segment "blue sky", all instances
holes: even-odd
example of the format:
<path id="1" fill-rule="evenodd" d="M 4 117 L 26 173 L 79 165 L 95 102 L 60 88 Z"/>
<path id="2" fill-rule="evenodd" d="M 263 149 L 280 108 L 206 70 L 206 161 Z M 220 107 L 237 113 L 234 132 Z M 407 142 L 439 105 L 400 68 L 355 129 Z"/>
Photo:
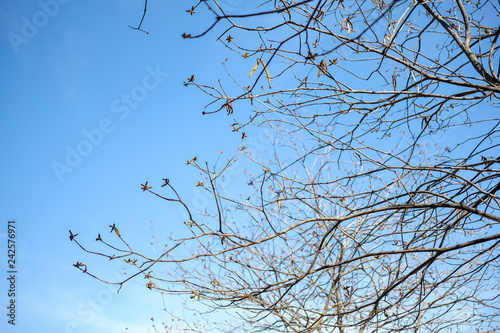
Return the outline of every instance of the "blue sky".
<path id="1" fill-rule="evenodd" d="M 162 320 L 163 299 L 158 294 L 145 289 L 141 278 L 126 285 L 117 295 L 115 287 L 110 287 L 88 277 L 72 267 L 77 261 L 89 264 L 89 270 L 104 273 L 106 278 L 113 279 L 122 274 L 121 265 L 112 265 L 82 251 L 68 239 L 68 228 L 78 234 L 79 241 L 91 246 L 98 233 L 110 236 L 108 225 L 116 223 L 124 237 L 140 249 L 148 251 L 152 236 L 180 235 L 186 230 L 182 223 L 183 217 L 175 207 L 140 190 L 140 184 L 146 181 L 156 189 L 162 184 L 162 178 L 168 178 L 186 201 L 196 206 L 201 200 L 196 186 L 199 174 L 185 162 L 194 157 L 213 165 L 221 151 L 228 155 L 238 147 L 242 133 L 232 133 L 230 125 L 235 117 L 245 118 L 249 113 L 244 104 L 239 104 L 234 116 L 226 116 L 225 112 L 210 116 L 202 116 L 203 106 L 211 100 L 193 87 L 184 87 L 183 82 L 194 73 L 197 82 L 215 83 L 218 77 L 228 78 L 221 62 L 231 53 L 215 40 L 224 29 L 223 25 L 199 40 L 183 40 L 182 33 L 198 34 L 211 24 L 212 17 L 200 10 L 192 17 L 186 11 L 195 1 L 150 1 L 143 27 L 149 35 L 130 29 L 127 25 L 137 25 L 143 13 L 143 0 L 82 1 L 70 0 L 41 0 L 17 2 L 0 1 L 0 46 L 2 58 L 0 92 L 2 103 L 0 126 L 2 164 L 0 210 L 0 267 L 4 275 L 0 283 L 2 318 L 0 328 L 1 332 L 126 332 L 151 332 L 151 317 Z M 17 319 L 15 328 L 6 323 L 5 308 L 8 303 L 6 273 L 7 220 L 15 220 L 17 233 Z M 245 12 L 252 3 L 241 0 L 219 0 L 230 11 Z M 230 54 L 229 65 L 250 72 L 255 62 Z M 429 147 L 453 141 L 458 130 L 451 130 L 427 142 Z M 262 149 L 266 139 L 262 132 L 247 133 L 257 149 Z M 166 307 L 172 310 L 181 307 L 181 299 L 165 298 Z M 486 118 L 492 109 L 475 107 Z M 233 184 L 237 186 L 245 177 L 240 173 Z M 459 132 L 465 138 L 471 133 Z"/>
<path id="2" fill-rule="evenodd" d="M 2 66 L 0 128 L 2 161 L 0 211 L 1 269 L 5 273 L 7 220 L 15 219 L 17 234 L 17 318 L 15 330 L 6 323 L 7 285 L 5 277 L 0 284 L 2 309 L 1 332 L 103 332 L 148 331 L 151 317 L 161 318 L 162 297 L 139 285 L 142 281 L 126 285 L 120 293 L 82 274 L 72 266 L 77 261 L 92 262 L 113 276 L 105 261 L 101 262 L 83 252 L 68 240 L 68 229 L 80 233 L 79 240 L 91 245 L 97 233 L 107 233 L 109 224 L 116 223 L 123 235 L 134 234 L 138 244 L 149 242 L 154 224 L 156 234 L 176 233 L 182 229 L 177 210 L 140 190 L 140 184 L 147 180 L 154 186 L 160 186 L 162 178 L 169 178 L 186 200 L 194 200 L 197 173 L 185 163 L 197 154 L 201 160 L 214 161 L 221 151 L 234 149 L 239 144 L 240 134 L 231 132 L 229 125 L 234 121 L 223 113 L 211 117 L 201 115 L 202 108 L 208 100 L 199 92 L 181 85 L 188 77 L 196 73 L 196 79 L 208 81 L 223 71 L 221 64 L 225 56 L 223 47 L 215 43 L 216 32 L 197 40 L 183 40 L 180 34 L 201 31 L 203 25 L 194 19 L 209 19 L 201 14 L 192 17 L 184 11 L 192 4 L 178 1 L 152 1 L 143 26 L 150 35 L 130 29 L 128 25 L 137 25 L 143 12 L 143 2 L 138 0 L 95 1 L 41 0 L 42 1 L 0 2 L 0 17 Z M 179 299 L 168 299 L 166 304 L 173 309 L 179 305 Z M 227 0 L 228 5 L 239 5 L 241 1 Z"/>

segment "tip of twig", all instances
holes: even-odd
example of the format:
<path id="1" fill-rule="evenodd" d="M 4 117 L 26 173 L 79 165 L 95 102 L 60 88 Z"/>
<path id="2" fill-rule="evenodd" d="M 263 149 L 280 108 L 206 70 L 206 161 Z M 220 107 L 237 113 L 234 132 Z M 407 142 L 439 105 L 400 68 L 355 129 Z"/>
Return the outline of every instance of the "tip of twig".
<path id="1" fill-rule="evenodd" d="M 128 27 L 134 30 L 137 30 L 142 32 L 146 34 L 149 34 L 149 32 L 139 28 L 140 27 L 135 28 L 137 27 L 133 27 L 129 25 L 128 26 Z"/>

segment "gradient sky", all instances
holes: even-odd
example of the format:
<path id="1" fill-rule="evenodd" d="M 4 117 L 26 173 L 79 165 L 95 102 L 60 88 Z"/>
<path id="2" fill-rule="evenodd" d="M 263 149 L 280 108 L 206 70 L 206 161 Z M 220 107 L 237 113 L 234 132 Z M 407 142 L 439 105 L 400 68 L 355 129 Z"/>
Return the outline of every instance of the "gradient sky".
<path id="1" fill-rule="evenodd" d="M 37 1 L 0 1 L 1 100 L 0 123 L 2 170 L 0 177 L 0 268 L 3 274 L 0 280 L 1 332 L 127 332 L 151 332 L 151 316 L 161 322 L 163 301 L 160 295 L 143 287 L 147 280 L 140 278 L 128 284 L 117 294 L 114 286 L 107 286 L 83 274 L 72 265 L 78 262 L 89 263 L 89 270 L 100 273 L 111 280 L 123 273 L 121 266 L 85 253 L 69 240 L 68 228 L 79 234 L 78 240 L 91 248 L 98 233 L 111 237 L 108 225 L 115 223 L 124 237 L 140 250 L 149 251 L 153 235 L 157 237 L 180 236 L 185 230 L 182 216 L 176 207 L 140 190 L 140 184 L 146 181 L 157 190 L 167 177 L 187 203 L 200 207 L 200 189 L 195 187 L 200 175 L 185 162 L 197 155 L 200 162 L 215 163 L 222 151 L 229 155 L 239 146 L 241 134 L 230 131 L 234 116 L 242 120 L 249 114 L 244 103 L 229 117 L 225 112 L 202 117 L 203 108 L 210 100 L 194 87 L 184 87 L 183 82 L 194 73 L 197 82 L 214 83 L 219 76 L 228 79 L 222 63 L 229 56 L 228 65 L 249 72 L 255 63 L 232 54 L 215 40 L 228 26 L 221 25 L 201 39 L 185 40 L 180 35 L 200 33 L 214 21 L 201 7 L 193 17 L 186 12 L 196 1 L 150 1 L 143 27 L 149 34 L 130 29 L 128 25 L 138 25 L 143 12 L 143 0 L 78 1 L 74 0 L 42 0 Z M 7 324 L 7 223 L 15 219 L 17 235 L 17 308 L 16 327 Z M 230 12 L 241 13 L 248 10 L 253 2 L 240 0 L 218 0 Z M 262 132 L 247 132 L 249 142 L 258 142 L 254 148 L 260 149 L 266 143 Z M 180 298 L 164 298 L 166 308 L 173 310 L 182 306 Z M 452 128 L 436 142 L 443 146 L 457 134 Z M 473 110 L 489 118 L 493 109 L 476 106 Z M 245 179 L 241 172 L 233 182 L 236 186 Z M 475 133 L 459 132 L 463 138 Z"/>
<path id="2" fill-rule="evenodd" d="M 234 120 L 223 113 L 202 117 L 201 112 L 208 99 L 193 88 L 181 84 L 194 73 L 201 82 L 226 74 L 220 65 L 227 53 L 216 41 L 217 31 L 197 40 L 183 40 L 180 34 L 200 32 L 212 20 L 206 15 L 191 16 L 185 11 L 195 2 L 167 1 L 151 1 L 143 27 L 149 35 L 130 29 L 127 25 L 137 25 L 143 13 L 143 0 L 90 1 L 42 0 L 38 1 L 0 1 L 1 31 L 0 47 L 2 57 L 0 91 L 2 106 L 0 114 L 2 170 L 0 178 L 0 235 L 2 280 L 0 287 L 2 312 L 0 332 L 126 332 L 145 332 L 150 329 L 152 316 L 161 320 L 162 298 L 144 288 L 142 278 L 127 285 L 117 295 L 115 287 L 109 287 L 83 274 L 71 265 L 79 261 L 102 265 L 93 269 L 113 276 L 121 273 L 119 269 L 112 271 L 106 262 L 84 253 L 68 239 L 68 229 L 79 233 L 79 241 L 92 246 L 97 233 L 110 235 L 108 225 L 115 222 L 124 236 L 134 234 L 138 244 L 148 245 L 152 235 L 175 233 L 182 229 L 177 211 L 166 203 L 140 190 L 140 184 L 147 180 L 158 188 L 162 178 L 169 178 L 186 200 L 196 200 L 195 186 L 198 174 L 185 163 L 197 154 L 199 159 L 213 162 L 223 150 L 232 151 L 238 145 L 241 134 L 231 132 L 229 125 Z M 10 218 L 16 221 L 17 239 L 17 315 L 15 329 L 6 323 L 7 290 L 6 273 L 6 244 L 7 222 Z M 181 306 L 178 299 L 168 298 L 165 305 L 171 309 Z M 222 1 L 235 8 L 243 1 Z"/>

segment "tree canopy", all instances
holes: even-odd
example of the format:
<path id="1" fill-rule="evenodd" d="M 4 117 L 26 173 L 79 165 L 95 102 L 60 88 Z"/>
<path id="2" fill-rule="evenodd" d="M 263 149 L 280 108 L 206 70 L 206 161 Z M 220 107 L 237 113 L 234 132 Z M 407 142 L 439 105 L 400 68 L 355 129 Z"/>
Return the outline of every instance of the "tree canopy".
<path id="1" fill-rule="evenodd" d="M 122 236 L 115 225 L 110 226 L 119 242 L 114 244 L 98 235 L 106 250 L 98 252 L 71 235 L 71 239 L 88 252 L 130 265 L 134 272 L 117 286 L 136 278 L 146 278 L 146 288 L 165 293 L 190 295 L 189 303 L 199 303 L 215 311 L 221 311 L 235 318 L 215 325 L 221 331 L 318 332 L 411 331 L 491 331 L 499 328 L 499 312 L 500 178 L 498 95 L 500 91 L 498 39 L 498 3 L 487 1 L 352 1 L 348 0 L 264 1 L 234 7 L 222 0 L 193 1 L 185 14 L 192 18 L 194 32 L 184 33 L 185 40 L 216 37 L 227 49 L 226 74 L 209 82 L 199 82 L 193 74 L 183 83 L 212 98 L 203 111 L 204 117 L 229 116 L 236 119 L 230 130 L 241 133 L 241 142 L 232 156 L 221 165 L 192 159 L 187 163 L 203 173 L 198 183 L 212 201 L 202 206 L 188 203 L 176 192 L 174 179 L 159 180 L 153 185 L 142 184 L 142 190 L 181 208 L 186 216 L 184 223 L 191 236 L 168 240 L 168 247 L 153 255 L 135 252 L 134 243 L 144 241 Z M 74 265 L 99 280 L 99 272 L 92 271 L 90 264 L 78 263 Z M 147 23 L 147 0 L 141 23 L 133 29 L 142 30 Z M 201 11 L 212 14 L 213 21 L 196 20 Z M 188 321 L 183 328 L 193 331 L 205 331 Z M 259 136 L 267 141 L 265 149 L 255 141 Z"/>

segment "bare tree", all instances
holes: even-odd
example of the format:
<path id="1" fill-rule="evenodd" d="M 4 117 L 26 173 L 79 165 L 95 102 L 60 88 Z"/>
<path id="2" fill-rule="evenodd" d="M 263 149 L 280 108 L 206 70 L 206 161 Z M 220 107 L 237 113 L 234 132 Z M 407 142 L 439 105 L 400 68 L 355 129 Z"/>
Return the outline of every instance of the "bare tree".
<path id="1" fill-rule="evenodd" d="M 498 5 L 490 1 L 393 1 L 262 1 L 253 13 L 228 14 L 221 0 L 201 1 L 188 10 L 194 20 L 196 11 L 209 10 L 216 20 L 198 34 L 184 34 L 185 38 L 198 38 L 217 31 L 230 56 L 224 65 L 229 76 L 215 85 L 196 82 L 193 75 L 184 84 L 195 87 L 214 98 L 203 113 L 226 112 L 237 119 L 232 130 L 241 133 L 242 141 L 234 155 L 221 167 L 202 164 L 195 158 L 187 162 L 204 174 L 198 183 L 213 199 L 207 207 L 194 207 L 181 199 L 167 178 L 157 190 L 144 183 L 142 189 L 183 208 L 186 213 L 186 226 L 192 235 L 172 241 L 156 255 L 137 253 L 111 225 L 122 244 L 114 245 L 98 237 L 106 249 L 95 254 L 109 258 L 125 260 L 136 271 L 118 286 L 135 277 L 146 278 L 148 288 L 166 293 L 190 294 L 190 302 L 221 310 L 238 319 L 216 327 L 222 331 L 317 332 L 412 331 L 432 332 L 458 331 L 491 332 L 499 328 L 500 304 L 499 155 L 497 140 L 500 122 L 497 113 L 499 91 Z M 258 152 L 247 144 L 259 131 L 269 138 L 267 150 Z M 239 169 L 246 186 L 237 186 L 224 180 L 232 168 Z M 85 264 L 77 263 L 78 268 L 98 278 Z M 91 251 L 72 236 L 82 250 Z M 191 331 L 204 330 L 189 325 Z"/>

